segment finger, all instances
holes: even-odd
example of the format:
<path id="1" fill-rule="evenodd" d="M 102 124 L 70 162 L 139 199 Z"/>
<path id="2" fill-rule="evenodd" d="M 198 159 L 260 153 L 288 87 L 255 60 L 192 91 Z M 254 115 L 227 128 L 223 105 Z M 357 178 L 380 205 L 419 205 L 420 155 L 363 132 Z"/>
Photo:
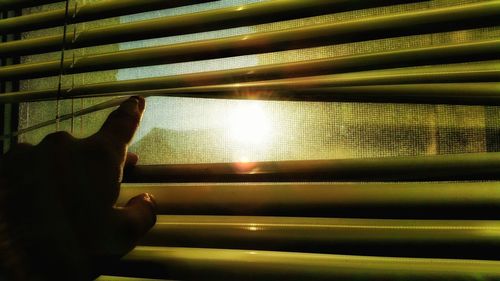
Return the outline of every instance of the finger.
<path id="1" fill-rule="evenodd" d="M 156 222 L 156 203 L 152 195 L 146 193 L 134 197 L 128 201 L 125 207 L 115 209 L 118 229 L 117 230 L 120 236 L 125 239 L 123 241 L 125 249 L 130 249 L 135 246 L 138 240 L 148 232 L 153 227 Z"/>
<path id="2" fill-rule="evenodd" d="M 136 165 L 139 159 L 137 154 L 131 152 L 127 152 L 125 163 L 125 167 L 132 167 Z"/>
<path id="3" fill-rule="evenodd" d="M 126 146 L 131 140 L 140 122 L 145 106 L 145 100 L 141 97 L 131 97 L 120 105 L 120 107 L 110 114 L 100 130 L 97 134 L 98 136 L 106 138 L 110 141 L 120 146 Z"/>

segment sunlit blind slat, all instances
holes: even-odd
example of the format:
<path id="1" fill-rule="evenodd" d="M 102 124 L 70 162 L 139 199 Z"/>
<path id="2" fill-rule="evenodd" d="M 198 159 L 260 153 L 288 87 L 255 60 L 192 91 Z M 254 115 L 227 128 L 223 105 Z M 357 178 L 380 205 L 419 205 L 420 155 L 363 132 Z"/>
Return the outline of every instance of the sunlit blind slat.
<path id="1" fill-rule="evenodd" d="M 137 166 L 127 174 L 124 180 L 128 182 L 241 182 L 267 181 L 271 182 L 282 181 L 355 181 L 359 180 L 374 181 L 456 180 L 491 179 L 500 179 L 500 153 L 468 153 L 466 154 L 453 154 L 433 156 L 393 157 L 349 159 L 297 161 L 289 161 L 250 163 L 190 164 Z"/>
<path id="2" fill-rule="evenodd" d="M 461 258 L 478 259 L 496 259 L 500 256 L 493 245 L 498 244 L 500 238 L 496 234 L 500 229 L 500 224 L 496 221 L 452 220 L 426 220 L 319 218 L 286 217 L 238 216 L 182 216 L 160 215 L 152 231 L 143 240 L 143 245 L 160 247 L 162 246 L 179 247 L 223 248 L 306 252 L 388 256 L 455 258 L 457 246 L 461 248 Z"/>
<path id="3" fill-rule="evenodd" d="M 433 259 L 370 257 L 300 253 L 289 253 L 265 251 L 232 250 L 189 248 L 139 247 L 125 258 L 126 263 L 113 272 L 120 272 L 129 276 L 157 278 L 191 279 L 207 279 L 212 280 L 228 278 L 242 280 L 250 280 L 270 278 L 285 278 L 289 280 L 330 280 L 335 279 L 362 280 L 423 280 L 490 278 L 494 279 L 500 276 L 500 262 L 492 261 Z M 143 274 L 136 273 L 143 270 Z"/>
<path id="4" fill-rule="evenodd" d="M 310 217 L 412 219 L 488 219 L 495 220 L 500 210 L 500 192 L 498 182 L 408 182 L 360 183 L 356 182 L 332 183 L 291 182 L 287 183 L 185 183 L 128 183 L 123 185 L 118 202 L 122 207 L 133 194 L 150 193 L 155 195 L 158 202 L 158 213 L 164 215 L 190 215 L 194 216 L 215 215 Z"/>

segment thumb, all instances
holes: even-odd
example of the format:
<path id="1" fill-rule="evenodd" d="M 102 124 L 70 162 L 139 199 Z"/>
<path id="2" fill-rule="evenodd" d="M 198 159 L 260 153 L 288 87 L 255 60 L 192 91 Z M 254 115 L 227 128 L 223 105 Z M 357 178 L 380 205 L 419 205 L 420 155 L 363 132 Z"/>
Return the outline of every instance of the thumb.
<path id="1" fill-rule="evenodd" d="M 118 230 L 117 228 L 118 234 L 122 239 L 123 245 L 122 246 L 128 250 L 132 249 L 138 241 L 141 238 L 156 224 L 156 204 L 153 195 L 146 193 L 136 196 L 129 200 L 125 207 L 115 208 Z"/>

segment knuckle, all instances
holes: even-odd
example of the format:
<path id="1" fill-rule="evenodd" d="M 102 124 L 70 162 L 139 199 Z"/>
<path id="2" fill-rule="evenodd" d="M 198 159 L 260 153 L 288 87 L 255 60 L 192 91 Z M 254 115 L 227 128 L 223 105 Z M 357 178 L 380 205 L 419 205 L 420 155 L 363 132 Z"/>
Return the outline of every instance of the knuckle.
<path id="1" fill-rule="evenodd" d="M 75 139 L 68 132 L 64 131 L 61 131 L 47 135 L 40 144 L 40 146 L 53 149 L 61 149 L 66 148 L 73 143 Z"/>
<path id="2" fill-rule="evenodd" d="M 62 143 L 66 143 L 72 140 L 73 138 L 68 132 L 64 131 L 60 131 L 47 135 L 44 139 L 44 141 L 49 142 L 57 143 L 58 144 Z"/>

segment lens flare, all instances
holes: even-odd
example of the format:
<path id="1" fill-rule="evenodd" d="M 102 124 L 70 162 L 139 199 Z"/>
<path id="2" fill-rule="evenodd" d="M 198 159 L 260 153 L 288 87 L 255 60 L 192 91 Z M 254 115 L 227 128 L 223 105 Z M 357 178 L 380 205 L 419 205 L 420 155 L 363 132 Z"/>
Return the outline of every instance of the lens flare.
<path id="1" fill-rule="evenodd" d="M 260 103 L 247 101 L 247 103 L 238 105 L 233 109 L 231 111 L 228 117 L 230 137 L 236 142 L 240 144 L 257 145 L 262 145 L 269 139 L 272 132 L 270 123 L 262 106 Z"/>

